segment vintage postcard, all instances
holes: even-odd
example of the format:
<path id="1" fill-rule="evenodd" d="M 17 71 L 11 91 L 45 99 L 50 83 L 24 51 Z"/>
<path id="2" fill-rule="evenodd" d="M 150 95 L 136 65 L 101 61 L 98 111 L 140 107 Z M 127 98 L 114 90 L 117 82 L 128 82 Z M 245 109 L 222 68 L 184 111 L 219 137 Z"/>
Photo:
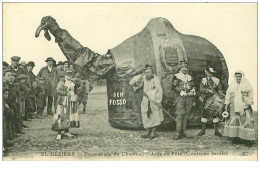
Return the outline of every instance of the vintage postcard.
<path id="1" fill-rule="evenodd" d="M 178 160 L 243 160 L 256 161 L 258 152 L 257 69 L 257 3 L 11 3 L 3 2 L 3 22 L 2 105 L 3 150 L 3 161 L 30 160 L 167 160 L 173 161 Z"/>

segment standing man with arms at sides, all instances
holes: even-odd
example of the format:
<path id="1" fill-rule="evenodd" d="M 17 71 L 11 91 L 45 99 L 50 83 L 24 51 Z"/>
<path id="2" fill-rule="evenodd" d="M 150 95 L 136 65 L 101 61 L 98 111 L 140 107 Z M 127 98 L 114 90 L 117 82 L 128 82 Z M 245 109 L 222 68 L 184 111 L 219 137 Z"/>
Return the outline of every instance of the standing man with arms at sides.
<path id="1" fill-rule="evenodd" d="M 163 91 L 161 86 L 161 82 L 159 78 L 155 75 L 154 74 L 153 68 L 151 65 L 147 64 L 145 67 L 145 73 L 140 75 L 135 76 L 129 83 L 130 85 L 134 87 L 135 91 L 141 87 L 143 86 L 143 89 L 144 93 L 141 105 L 141 110 L 143 125 L 145 129 L 147 129 L 148 133 L 144 135 L 142 135 L 142 138 L 147 138 L 154 139 L 156 136 L 156 132 L 157 128 L 161 123 L 164 119 L 163 112 L 161 108 L 161 104 L 163 95 Z"/>
<path id="2" fill-rule="evenodd" d="M 175 141 L 182 137 L 187 137 L 186 133 L 186 130 L 187 120 L 189 116 L 190 118 L 193 101 L 193 98 L 196 94 L 194 85 L 192 77 L 188 74 L 188 69 L 186 64 L 182 64 L 179 73 L 175 74 L 173 77 L 173 82 L 172 84 L 174 92 L 176 92 L 176 96 L 178 96 L 175 102 L 176 118 L 176 131 L 177 133 L 175 137 Z"/>
<path id="3" fill-rule="evenodd" d="M 209 67 L 205 69 L 205 73 L 206 77 L 203 78 L 200 84 L 200 98 L 199 96 L 200 101 L 202 104 L 202 120 L 201 118 L 202 126 L 202 130 L 198 133 L 198 137 L 199 136 L 205 135 L 206 125 L 207 122 L 209 117 L 214 117 L 213 120 L 214 125 L 215 129 L 215 135 L 221 137 L 222 135 L 218 130 L 218 124 L 220 120 L 219 119 L 220 116 L 209 111 L 204 108 L 205 105 L 209 98 L 210 99 L 215 94 L 223 95 L 224 96 L 221 84 L 219 79 L 213 76 L 216 72 L 213 68 Z"/>
<path id="4" fill-rule="evenodd" d="M 59 78 L 57 72 L 56 67 L 53 66 L 55 62 L 55 60 L 51 57 L 49 57 L 44 61 L 47 62 L 47 66 L 43 67 L 39 72 L 37 76 L 39 78 L 43 78 L 45 79 L 45 83 L 46 95 L 48 99 L 47 108 L 47 114 L 49 115 L 53 115 L 52 107 L 53 105 L 53 100 L 56 101 L 55 94 L 57 84 L 59 80 Z"/>
<path id="5" fill-rule="evenodd" d="M 26 64 L 28 65 L 27 69 L 28 71 L 27 75 L 28 73 L 28 81 L 30 88 L 32 85 L 32 84 L 36 79 L 36 77 L 34 73 L 33 72 L 34 66 L 35 68 L 35 63 L 32 61 L 30 61 Z"/>

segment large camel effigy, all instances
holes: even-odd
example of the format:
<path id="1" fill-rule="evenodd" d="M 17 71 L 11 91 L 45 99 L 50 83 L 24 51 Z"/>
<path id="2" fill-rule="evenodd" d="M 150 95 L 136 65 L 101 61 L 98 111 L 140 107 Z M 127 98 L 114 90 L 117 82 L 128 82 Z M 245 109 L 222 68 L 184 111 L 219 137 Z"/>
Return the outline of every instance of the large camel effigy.
<path id="1" fill-rule="evenodd" d="M 144 29 L 137 34 L 129 38 L 117 46 L 108 50 L 107 54 L 103 55 L 94 52 L 88 48 L 83 46 L 68 33 L 65 29 L 61 29 L 54 18 L 48 16 L 42 18 L 40 26 L 37 28 L 35 36 L 38 37 L 42 29 L 47 40 L 51 40 L 50 32 L 54 37 L 60 48 L 67 59 L 82 76 L 90 80 L 97 80 L 103 78 L 107 79 L 107 89 L 109 121 L 113 127 L 125 129 L 137 129 L 142 128 L 141 110 L 140 107 L 143 94 L 141 89 L 136 91 L 128 84 L 132 77 L 143 72 L 143 68 L 147 64 L 153 65 L 156 75 L 161 79 L 164 92 L 164 96 L 162 106 L 168 113 L 165 117 L 164 127 L 171 124 L 174 116 L 174 102 L 178 96 L 174 96 L 172 89 L 172 80 L 173 74 L 177 73 L 181 64 L 185 63 L 189 65 L 190 73 L 194 78 L 195 86 L 198 91 L 199 84 L 204 74 L 204 69 L 208 66 L 213 66 L 217 71 L 217 77 L 221 79 L 224 90 L 228 88 L 228 69 L 224 57 L 221 53 L 212 43 L 205 39 L 197 36 L 182 34 L 176 30 L 168 20 L 160 17 L 151 19 Z M 200 123 L 201 114 L 200 111 L 200 104 L 197 98 L 195 98 L 193 110 L 188 124 L 192 125 Z M 173 117 L 169 117 L 170 113 Z"/>

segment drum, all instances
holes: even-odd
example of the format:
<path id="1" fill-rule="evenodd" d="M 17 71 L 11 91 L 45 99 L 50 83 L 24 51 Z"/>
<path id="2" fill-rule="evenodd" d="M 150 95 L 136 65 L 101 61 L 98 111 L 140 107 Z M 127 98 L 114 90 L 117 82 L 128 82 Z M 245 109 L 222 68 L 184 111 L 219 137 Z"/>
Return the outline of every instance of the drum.
<path id="1" fill-rule="evenodd" d="M 219 115 L 217 116 L 221 116 L 223 111 L 224 103 L 224 96 L 217 94 L 214 95 L 207 100 L 204 107 L 205 109 L 213 113 Z"/>

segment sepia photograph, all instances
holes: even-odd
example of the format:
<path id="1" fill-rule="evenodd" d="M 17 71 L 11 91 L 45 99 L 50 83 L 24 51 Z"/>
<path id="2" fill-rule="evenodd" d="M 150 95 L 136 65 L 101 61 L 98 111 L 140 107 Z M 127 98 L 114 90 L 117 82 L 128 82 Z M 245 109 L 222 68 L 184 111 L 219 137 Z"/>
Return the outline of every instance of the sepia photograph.
<path id="1" fill-rule="evenodd" d="M 2 151 L 2 161 L 100 161 L 104 160 L 115 161 L 119 160 L 126 161 L 179 161 L 258 161 L 258 110 L 257 25 L 258 3 L 252 3 L 46 3 L 18 3 L 2 2 Z"/>

